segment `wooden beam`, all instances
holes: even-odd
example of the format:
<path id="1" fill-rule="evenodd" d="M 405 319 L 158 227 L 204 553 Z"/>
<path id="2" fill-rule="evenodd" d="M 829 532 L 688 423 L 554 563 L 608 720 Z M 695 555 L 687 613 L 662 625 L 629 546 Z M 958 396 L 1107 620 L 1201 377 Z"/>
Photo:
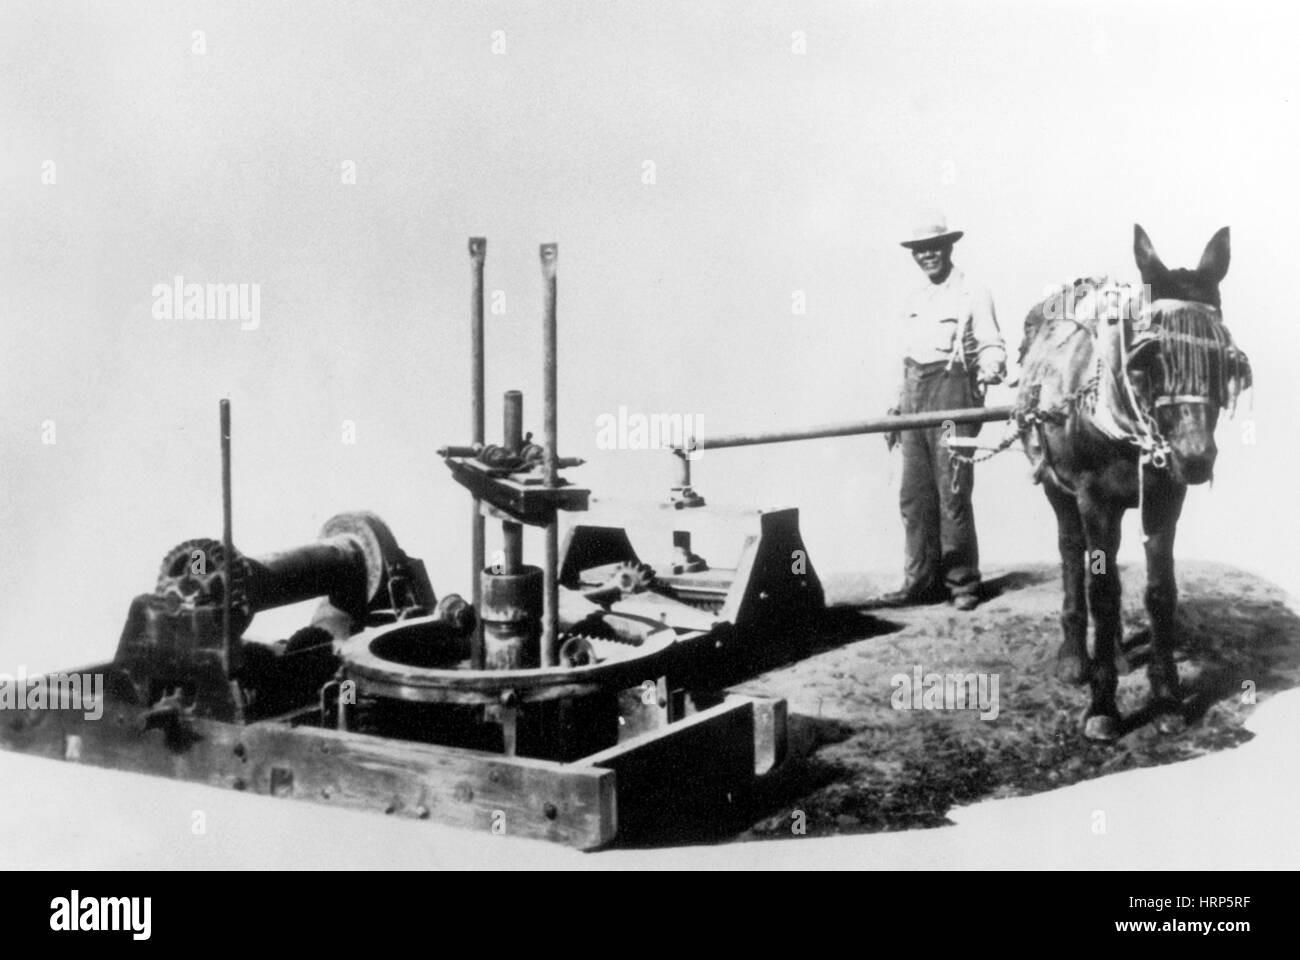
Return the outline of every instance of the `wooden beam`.
<path id="1" fill-rule="evenodd" d="M 615 773 L 608 769 L 565 764 L 303 726 L 290 728 L 278 723 L 230 724 L 217 721 L 186 719 L 162 729 L 142 730 L 139 708 L 110 703 L 101 719 L 92 721 L 73 711 L 28 711 L 0 717 L 0 747 L 31 754 L 264 794 L 381 812 L 507 835 L 542 839 L 586 850 L 611 842 L 616 832 Z"/>
<path id="2" fill-rule="evenodd" d="M 737 697 L 668 725 L 647 732 L 580 760 L 576 765 L 616 772 L 619 835 L 635 837 L 673 818 L 705 816 L 710 809 L 726 807 L 732 795 L 753 780 L 755 765 L 755 711 L 751 699 Z"/>

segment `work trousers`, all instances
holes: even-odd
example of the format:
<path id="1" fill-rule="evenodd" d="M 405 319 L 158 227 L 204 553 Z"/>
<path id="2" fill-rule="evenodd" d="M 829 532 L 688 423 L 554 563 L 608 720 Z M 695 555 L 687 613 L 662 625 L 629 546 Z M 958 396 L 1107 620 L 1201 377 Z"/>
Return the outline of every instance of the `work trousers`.
<path id="1" fill-rule="evenodd" d="M 978 546 L 972 505 L 973 465 L 950 461 L 943 426 L 901 432 L 902 473 L 900 505 L 905 532 L 905 591 L 929 592 L 945 586 L 953 595 L 978 593 L 980 581 Z M 956 363 L 949 368 L 946 362 L 921 363 L 905 359 L 901 413 L 912 413 L 977 406 L 984 404 L 973 388 L 968 371 Z M 949 425 L 957 436 L 971 437 L 979 433 L 979 424 Z"/>

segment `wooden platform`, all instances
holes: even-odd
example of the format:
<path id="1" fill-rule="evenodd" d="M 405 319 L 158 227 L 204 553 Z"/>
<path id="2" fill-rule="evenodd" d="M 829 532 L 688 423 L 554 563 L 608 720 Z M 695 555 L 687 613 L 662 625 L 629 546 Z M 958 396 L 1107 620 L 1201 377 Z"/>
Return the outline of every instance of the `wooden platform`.
<path id="1" fill-rule="evenodd" d="M 0 715 L 0 748 L 54 759 L 178 779 L 220 787 L 429 820 L 453 826 L 545 840 L 591 850 L 649 829 L 659 817 L 708 808 L 719 797 L 744 788 L 784 756 L 785 702 L 739 695 L 569 764 L 371 736 L 279 721 L 262 721 L 244 725 L 188 718 L 145 730 L 143 709 L 107 697 L 102 718 L 89 721 L 80 710 L 31 710 Z M 77 672 L 112 672 L 103 666 Z"/>

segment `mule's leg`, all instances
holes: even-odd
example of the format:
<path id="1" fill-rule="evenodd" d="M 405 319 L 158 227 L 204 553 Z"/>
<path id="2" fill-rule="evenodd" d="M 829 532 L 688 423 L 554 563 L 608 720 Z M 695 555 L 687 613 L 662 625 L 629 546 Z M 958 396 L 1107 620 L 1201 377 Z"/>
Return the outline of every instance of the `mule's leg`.
<path id="1" fill-rule="evenodd" d="M 1121 524 L 1124 508 L 1103 500 L 1092 499 L 1085 494 L 1080 499 L 1080 509 L 1088 553 L 1086 560 L 1088 605 L 1094 628 L 1094 651 L 1089 665 L 1090 703 L 1085 719 L 1084 734 L 1089 739 L 1107 741 L 1117 739 L 1120 731 L 1120 719 L 1115 700 L 1118 677 L 1115 656 L 1121 630 L 1121 596 L 1119 570 L 1116 558 L 1120 544 Z"/>
<path id="2" fill-rule="evenodd" d="M 1173 658 L 1176 624 L 1177 587 L 1175 576 L 1173 551 L 1176 528 L 1186 493 L 1186 487 L 1157 475 L 1147 488 L 1144 498 L 1144 526 L 1148 534 L 1145 546 L 1147 577 L 1145 604 L 1150 621 L 1151 649 L 1148 670 L 1152 704 L 1157 708 L 1156 727 L 1163 733 L 1179 733 L 1186 725 L 1182 710 L 1177 670 Z"/>
<path id="3" fill-rule="evenodd" d="M 1086 679 L 1088 614 L 1085 593 L 1085 556 L 1086 542 L 1081 518 L 1075 497 L 1057 488 L 1050 481 L 1044 480 L 1043 488 L 1057 517 L 1063 593 L 1061 620 L 1063 639 L 1057 655 L 1056 675 L 1059 679 L 1070 684 L 1081 684 Z"/>

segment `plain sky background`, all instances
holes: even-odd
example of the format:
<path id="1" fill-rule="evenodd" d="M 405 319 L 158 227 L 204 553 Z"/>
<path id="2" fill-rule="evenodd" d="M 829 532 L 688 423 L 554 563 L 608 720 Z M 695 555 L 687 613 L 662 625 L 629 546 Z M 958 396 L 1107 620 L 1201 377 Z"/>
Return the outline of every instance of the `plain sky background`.
<path id="1" fill-rule="evenodd" d="M 279 3 L 3 2 L 0 23 L 0 670 L 66 668 L 111 657 L 131 597 L 151 588 L 162 553 L 187 537 L 220 535 L 217 401 L 228 394 L 235 410 L 235 542 L 252 555 L 307 541 L 334 512 L 369 507 L 389 521 L 406 550 L 427 560 L 437 592 L 468 592 L 468 501 L 434 453 L 469 436 L 469 235 L 488 237 L 487 290 L 504 292 L 505 314 L 489 315 L 488 428 L 496 437 L 502 390 L 523 389 L 529 428 L 541 433 L 541 242 L 559 242 L 561 452 L 590 461 L 569 475 L 603 494 L 650 499 L 667 494 L 668 454 L 597 449 L 597 417 L 619 410 L 692 414 L 712 433 L 871 417 L 887 407 L 898 361 L 896 305 L 920 274 L 899 245 L 918 209 L 939 205 L 966 234 L 955 260 L 990 286 L 1013 353 L 1024 314 L 1051 282 L 1105 270 L 1132 278 L 1132 223 L 1142 222 L 1168 265 L 1193 266 L 1214 230 L 1232 225 L 1233 262 L 1223 288 L 1225 319 L 1256 366 L 1254 409 L 1220 425 L 1217 481 L 1188 497 L 1177 554 L 1239 562 L 1297 591 L 1295 403 L 1300 395 L 1294 257 L 1300 153 L 1294 6 L 1281 3 Z M 811 559 L 822 570 L 899 570 L 898 466 L 878 436 L 706 453 L 695 478 L 711 501 L 800 508 Z M 975 500 L 986 569 L 1055 558 L 1055 521 L 1016 450 L 979 469 Z M 262 322 L 154 320 L 151 289 L 179 274 L 191 282 L 260 283 Z M 1141 557 L 1132 514 L 1123 557 Z M 343 443 L 343 420 L 356 423 L 356 444 Z M 356 184 L 342 183 L 343 162 L 355 162 Z M 1241 442 L 1250 417 L 1258 443 Z"/>

